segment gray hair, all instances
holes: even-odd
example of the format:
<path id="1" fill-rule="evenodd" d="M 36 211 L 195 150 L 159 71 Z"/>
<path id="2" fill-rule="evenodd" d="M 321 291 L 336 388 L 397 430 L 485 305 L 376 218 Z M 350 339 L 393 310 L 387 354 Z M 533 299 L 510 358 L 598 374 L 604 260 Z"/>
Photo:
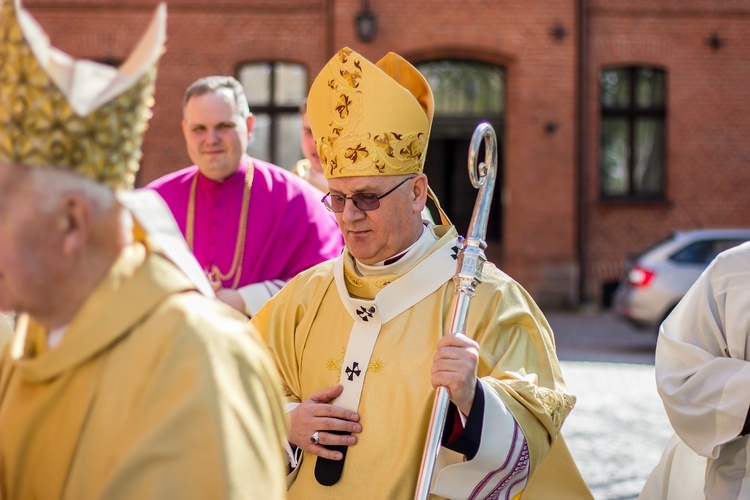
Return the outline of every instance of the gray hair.
<path id="1" fill-rule="evenodd" d="M 111 188 L 69 171 L 57 168 L 30 167 L 31 181 L 35 192 L 40 194 L 39 207 L 44 213 L 49 213 L 57 209 L 60 199 L 67 194 L 74 193 L 83 195 L 92 205 L 97 213 L 101 213 L 110 209 L 116 201 L 115 195 Z"/>
<path id="2" fill-rule="evenodd" d="M 191 84 L 187 90 L 183 100 L 183 114 L 187 104 L 192 97 L 204 95 L 211 92 L 215 92 L 226 89 L 232 93 L 237 110 L 239 114 L 243 119 L 247 119 L 250 115 L 249 106 L 245 92 L 240 82 L 230 76 L 209 76 L 200 79 Z"/>

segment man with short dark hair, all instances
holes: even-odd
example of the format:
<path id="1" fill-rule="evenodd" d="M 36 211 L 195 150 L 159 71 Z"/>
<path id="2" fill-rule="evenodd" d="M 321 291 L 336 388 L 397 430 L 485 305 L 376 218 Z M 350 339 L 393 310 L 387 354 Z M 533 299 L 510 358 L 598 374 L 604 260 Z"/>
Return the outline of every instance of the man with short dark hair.
<path id="1" fill-rule="evenodd" d="M 219 298 L 250 317 L 290 279 L 301 271 L 339 254 L 343 244 L 334 220 L 319 203 L 320 193 L 300 178 L 282 168 L 246 155 L 246 149 L 254 127 L 254 116 L 250 113 L 243 88 L 236 79 L 226 76 L 211 76 L 197 80 L 188 88 L 184 99 L 182 128 L 190 158 L 195 164 L 151 182 L 147 187 L 156 190 L 168 204 L 187 242 L 212 283 Z"/>

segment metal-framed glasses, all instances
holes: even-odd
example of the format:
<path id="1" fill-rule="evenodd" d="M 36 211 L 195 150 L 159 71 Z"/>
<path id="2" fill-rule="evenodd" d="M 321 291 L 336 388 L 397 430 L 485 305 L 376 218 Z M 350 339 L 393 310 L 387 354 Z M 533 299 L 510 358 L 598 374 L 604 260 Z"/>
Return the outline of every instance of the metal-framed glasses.
<path id="1" fill-rule="evenodd" d="M 349 197 L 340 194 L 336 195 L 328 193 L 320 200 L 330 212 L 339 213 L 344 211 L 346 200 L 351 200 L 356 208 L 363 211 L 377 210 L 380 206 L 380 200 L 393 192 L 402 185 L 415 177 L 410 177 L 403 180 L 385 193 L 381 195 L 377 195 L 373 193 L 362 192 L 353 194 Z"/>

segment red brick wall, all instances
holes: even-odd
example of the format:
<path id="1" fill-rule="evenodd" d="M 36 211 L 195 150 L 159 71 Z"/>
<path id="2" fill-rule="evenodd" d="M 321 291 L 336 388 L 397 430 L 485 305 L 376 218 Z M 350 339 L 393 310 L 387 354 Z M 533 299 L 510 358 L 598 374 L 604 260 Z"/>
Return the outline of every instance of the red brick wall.
<path id="1" fill-rule="evenodd" d="M 503 200 L 503 238 L 501 246 L 488 251 L 542 303 L 559 303 L 575 299 L 578 273 L 577 102 L 577 2 L 558 0 L 515 1 L 509 0 L 378 0 L 369 2 L 379 21 L 377 38 L 367 45 L 355 39 L 354 19 L 362 4 L 353 0 L 170 0 L 167 49 L 160 65 L 154 113 L 145 141 L 140 185 L 189 163 L 180 131 L 181 101 L 186 85 L 206 74 L 234 74 L 239 63 L 280 59 L 307 65 L 312 78 L 334 52 L 346 44 L 374 61 L 391 50 L 414 62 L 449 57 L 474 59 L 506 67 L 506 119 L 503 135 Z M 583 204 L 585 299 L 599 299 L 602 281 L 616 277 L 625 256 L 666 235 L 670 230 L 714 226 L 750 226 L 748 213 L 750 105 L 747 89 L 750 66 L 750 0 L 705 1 L 689 0 L 589 0 L 584 101 Z M 654 64 L 667 70 L 667 203 L 655 205 L 602 203 L 598 194 L 599 113 L 597 74 L 601 67 L 616 64 Z M 78 57 L 125 59 L 146 26 L 157 0 L 27 0 L 25 4 L 50 33 L 54 44 Z M 726 43 L 719 51 L 711 50 L 704 41 L 715 29 Z M 550 31 L 557 22 L 567 31 L 562 40 L 551 36 Z M 544 130 L 549 122 L 557 126 L 551 134 Z"/>
<path id="2" fill-rule="evenodd" d="M 624 2 L 597 0 L 591 2 L 590 61 L 588 83 L 590 90 L 588 161 L 588 230 L 586 239 L 590 265 L 587 270 L 587 295 L 597 298 L 603 281 L 614 278 L 629 253 L 645 248 L 675 230 L 708 227 L 750 226 L 748 208 L 750 180 L 750 144 L 747 139 L 750 128 L 750 54 L 747 49 L 750 43 L 750 1 L 725 2 L 673 0 Z M 600 200 L 598 195 L 599 115 L 597 74 L 603 66 L 620 65 L 657 65 L 667 71 L 666 204 L 608 203 Z M 713 50 L 704 42 L 715 30 L 725 42 L 719 50 Z"/>
<path id="3" fill-rule="evenodd" d="M 180 129 L 181 103 L 186 87 L 196 79 L 211 74 L 234 74 L 238 65 L 250 61 L 282 60 L 302 63 L 310 67 L 311 73 L 325 62 L 325 0 L 270 1 L 212 0 L 176 0 L 168 3 L 167 49 L 160 62 L 157 80 L 154 113 L 144 140 L 144 156 L 138 182 L 141 186 L 159 176 L 190 164 Z M 158 2 L 154 0 L 121 0 L 37 1 L 29 0 L 24 4 L 51 35 L 52 43 L 77 57 L 125 59 L 142 35 Z M 70 30 L 71 20 L 75 18 L 76 28 Z"/>
<path id="4" fill-rule="evenodd" d="M 504 235 L 501 249 L 489 249 L 488 254 L 501 257 L 503 268 L 539 298 L 548 292 L 548 281 L 575 264 L 575 87 L 576 67 L 575 2 L 537 1 L 532 4 L 510 1 L 435 1 L 427 3 L 415 1 L 379 0 L 370 4 L 378 16 L 379 30 L 375 42 L 364 45 L 355 39 L 352 22 L 359 8 L 359 2 L 336 2 L 336 47 L 348 45 L 375 61 L 389 50 L 397 52 L 413 62 L 444 57 L 470 58 L 501 65 L 506 68 L 506 120 L 503 140 L 504 160 L 501 170 L 504 181 L 504 199 L 493 201 L 504 204 Z M 562 40 L 555 39 L 549 32 L 559 22 L 568 32 Z M 557 123 L 557 130 L 552 134 L 545 133 L 545 124 L 549 122 Z M 569 286 L 563 290 L 563 296 L 571 291 Z"/>
<path id="5" fill-rule="evenodd" d="M 285 60 L 307 64 L 313 77 L 335 50 L 348 45 L 374 61 L 389 51 L 398 52 L 414 62 L 441 57 L 472 58 L 505 66 L 507 73 L 507 115 L 504 138 L 504 163 L 500 168 L 505 183 L 503 248 L 492 248 L 489 254 L 502 257 L 504 267 L 532 291 L 543 291 L 543 280 L 549 269 L 575 265 L 575 3 L 556 0 L 538 1 L 533 5 L 512 1 L 443 0 L 426 3 L 414 0 L 380 0 L 370 3 L 380 23 L 377 38 L 370 45 L 357 42 L 353 21 L 361 6 L 360 2 L 336 0 L 214 0 L 174 0 L 169 2 L 167 50 L 160 65 L 154 113 L 145 141 L 140 185 L 188 163 L 179 127 L 182 95 L 186 86 L 196 78 L 213 73 L 233 74 L 238 64 L 256 60 Z M 52 35 L 54 44 L 79 57 L 123 59 L 139 37 L 157 1 L 149 0 L 28 1 L 26 5 Z M 548 33 L 556 22 L 564 26 L 568 35 L 559 41 Z M 558 126 L 552 135 L 544 131 L 548 121 Z M 76 18 L 76 30 L 70 30 L 71 18 Z"/>

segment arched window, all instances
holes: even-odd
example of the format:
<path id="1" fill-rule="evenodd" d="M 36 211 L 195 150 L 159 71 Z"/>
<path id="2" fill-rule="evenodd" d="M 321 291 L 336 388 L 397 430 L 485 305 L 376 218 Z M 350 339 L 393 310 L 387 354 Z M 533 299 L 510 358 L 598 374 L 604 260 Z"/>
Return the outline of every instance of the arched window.
<path id="1" fill-rule="evenodd" d="M 248 147 L 248 152 L 251 156 L 274 163 L 288 169 L 292 168 L 302 156 L 300 144 L 301 122 L 299 107 L 307 94 L 308 82 L 308 73 L 306 67 L 300 64 L 283 62 L 256 62 L 242 65 L 238 70 L 237 78 L 243 86 L 247 95 L 250 109 L 255 117 L 255 124 L 253 136 Z"/>
<path id="2" fill-rule="evenodd" d="M 497 242 L 502 238 L 501 194 L 502 184 L 502 144 L 505 103 L 505 71 L 502 67 L 477 61 L 444 59 L 422 62 L 415 65 L 428 81 L 433 92 L 435 101 L 435 115 L 426 157 L 425 172 L 428 176 L 430 185 L 437 195 L 443 207 L 461 235 L 466 235 L 478 191 L 471 186 L 467 170 L 467 159 L 470 140 L 476 126 L 483 121 L 490 122 L 498 137 L 498 172 L 487 230 L 487 240 Z M 433 216 L 437 221 L 438 214 L 433 210 Z M 484 153 L 480 152 L 480 160 L 484 160 Z"/>
<path id="3" fill-rule="evenodd" d="M 504 110 L 504 69 L 493 65 L 479 62 L 455 60 L 439 60 L 417 64 L 418 68 L 428 81 L 433 92 L 435 101 L 436 113 L 443 115 L 501 116 Z"/>
<path id="4" fill-rule="evenodd" d="M 602 70 L 600 74 L 601 136 L 600 179 L 600 190 L 602 198 L 664 199 L 665 161 L 665 71 L 650 67 L 615 67 Z"/>

